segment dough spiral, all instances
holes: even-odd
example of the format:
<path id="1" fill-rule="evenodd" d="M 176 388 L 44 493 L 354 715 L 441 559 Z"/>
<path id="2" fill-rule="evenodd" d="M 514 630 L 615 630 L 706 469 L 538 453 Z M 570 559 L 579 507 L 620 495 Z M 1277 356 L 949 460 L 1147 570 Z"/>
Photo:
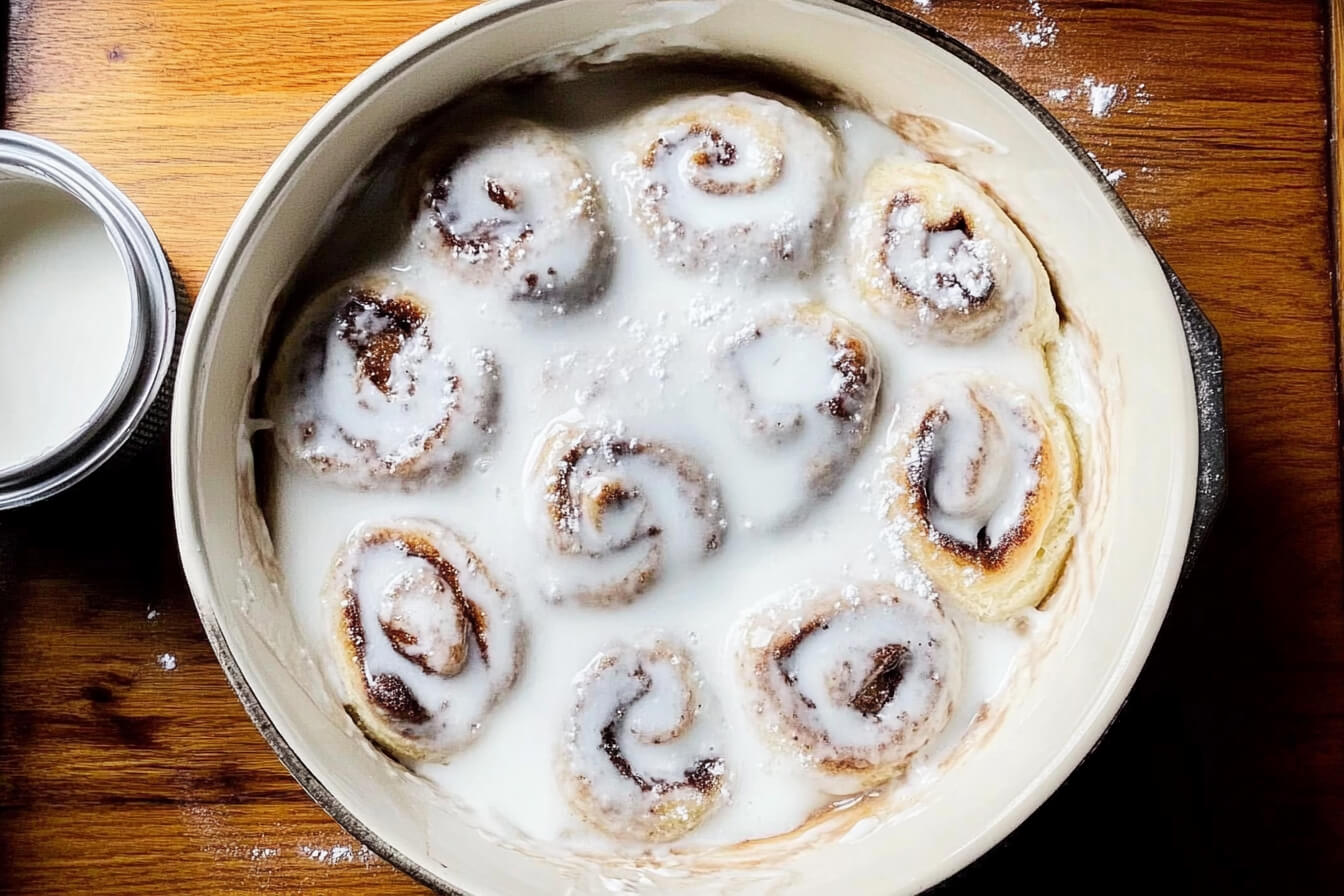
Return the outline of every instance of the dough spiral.
<path id="1" fill-rule="evenodd" d="M 419 237 L 448 271 L 471 283 L 499 286 L 512 298 L 537 303 L 564 312 L 589 304 L 605 290 L 613 252 L 601 190 L 589 166 L 570 141 L 558 133 L 530 122 L 506 121 L 483 129 L 479 136 L 455 145 L 435 167 L 425 187 Z"/>
<path id="2" fill-rule="evenodd" d="M 276 441 L 283 455 L 334 481 L 365 488 L 380 483 L 448 479 L 467 457 L 485 450 L 496 422 L 499 398 L 499 371 L 492 352 L 480 348 L 455 354 L 440 342 L 440 321 L 418 297 L 402 289 L 394 280 L 365 276 L 336 287 L 313 304 L 297 322 L 278 354 L 267 397 L 267 412 L 275 422 Z"/>
<path id="3" fill-rule="evenodd" d="M 1077 469 L 1072 432 L 1063 414 L 1011 384 L 979 374 L 947 375 L 926 381 L 899 420 L 891 453 L 896 489 L 888 511 L 910 556 L 924 569 L 943 594 L 984 620 L 998 620 L 1041 603 L 1053 588 L 1071 548 L 1076 507 Z"/>
<path id="4" fill-rule="evenodd" d="M 697 827 L 725 796 L 726 764 L 705 738 L 705 721 L 700 718 L 704 694 L 691 658 L 681 647 L 659 638 L 643 645 L 618 645 L 598 654 L 575 680 L 576 701 L 566 723 L 560 761 L 560 783 L 571 806 L 586 821 L 614 837 L 656 842 L 674 839 Z"/>
<path id="5" fill-rule="evenodd" d="M 962 679 L 961 638 L 935 600 L 901 592 L 895 586 L 869 583 L 834 589 L 802 589 L 772 599 L 743 618 L 736 635 L 740 671 L 752 714 L 768 740 L 819 773 L 836 792 L 856 792 L 882 783 L 897 775 L 948 724 Z"/>
<path id="6" fill-rule="evenodd" d="M 1032 244 L 1005 212 L 970 179 L 943 165 L 892 157 L 875 164 L 866 177 L 853 233 L 852 263 L 859 292 L 874 307 L 913 332 L 951 343 L 971 343 L 1005 330 L 1023 334 L 1028 341 L 1045 342 L 1058 326 L 1049 279 Z"/>
<path id="7" fill-rule="evenodd" d="M 454 532 L 432 521 L 407 519 L 385 524 L 364 524 L 356 528 L 336 557 L 325 590 L 339 648 L 338 663 L 351 716 L 370 739 L 395 756 L 406 759 L 443 759 L 473 740 L 497 699 L 515 683 L 523 658 L 527 636 L 512 597 L 493 582 L 481 561 Z"/>
<path id="8" fill-rule="evenodd" d="M 553 583 L 554 597 L 600 606 L 628 603 L 650 587 L 668 562 L 697 559 L 717 551 L 722 542 L 725 528 L 720 491 L 714 477 L 691 456 L 673 447 L 628 435 L 616 427 L 592 423 L 567 415 L 552 422 L 534 444 L 527 466 L 525 490 L 530 497 L 529 520 L 544 537 L 560 577 Z"/>
<path id="9" fill-rule="evenodd" d="M 799 107 L 772 98 L 741 92 L 680 97 L 643 113 L 630 125 L 631 148 L 619 167 L 629 191 L 632 212 L 661 259 L 678 268 L 759 278 L 785 273 L 805 274 L 813 268 L 818 250 L 828 242 L 839 207 L 839 153 L 835 137 L 827 127 Z"/>
<path id="10" fill-rule="evenodd" d="M 724 371 L 729 411 L 738 418 L 745 438 L 775 457 L 788 457 L 791 481 L 800 473 L 805 486 L 801 491 L 787 484 L 783 490 L 800 493 L 787 503 L 778 522 L 791 522 L 802 516 L 820 498 L 830 494 L 853 463 L 871 430 L 881 383 L 881 371 L 874 345 L 856 325 L 816 302 L 769 311 L 719 341 L 714 350 L 718 366 Z"/>

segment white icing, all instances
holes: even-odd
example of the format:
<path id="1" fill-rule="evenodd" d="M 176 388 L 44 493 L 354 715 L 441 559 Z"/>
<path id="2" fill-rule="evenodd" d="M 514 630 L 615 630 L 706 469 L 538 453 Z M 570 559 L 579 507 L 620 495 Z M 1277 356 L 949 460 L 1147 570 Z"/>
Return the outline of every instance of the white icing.
<path id="1" fill-rule="evenodd" d="M 708 268 L 711 275 L 770 276 L 782 271 L 807 272 L 829 235 L 838 207 L 837 154 L 833 137 L 821 124 L 800 110 L 774 99 L 739 92 L 724 96 L 696 96 L 677 99 L 642 114 L 630 127 L 630 145 L 618 162 L 615 173 L 627 190 L 627 205 L 667 261 L 681 267 Z"/>
<path id="2" fill-rule="evenodd" d="M 989 257 L 992 248 L 986 241 L 969 237 L 963 229 L 929 230 L 925 223 L 925 211 L 921 202 L 894 208 L 888 220 L 888 239 L 885 261 L 887 269 L 908 289 L 923 297 L 941 311 L 970 309 L 974 302 L 985 299 L 994 285 Z"/>
<path id="3" fill-rule="evenodd" d="M 586 162 L 562 136 L 522 121 L 504 121 L 442 169 L 434 172 L 415 232 L 421 246 L 444 260 L 449 271 L 469 279 L 494 280 L 512 290 L 514 296 L 566 306 L 591 302 L 601 290 L 608 245 L 605 214 L 596 182 Z"/>
<path id="4" fill-rule="evenodd" d="M 395 281 L 369 278 L 338 286 L 303 315 L 279 354 L 278 386 L 269 404 L 279 409 L 277 436 L 287 456 L 347 484 L 369 485 L 381 479 L 443 478 L 456 472 L 465 457 L 482 447 L 493 424 L 499 376 L 491 351 L 477 347 L 454 346 L 445 314 L 428 314 L 415 326 L 400 325 L 389 312 L 386 302 L 412 302 L 417 313 L 426 311 L 415 294 L 405 292 Z M 382 372 L 377 370 L 382 348 L 395 346 Z"/>
<path id="5" fill-rule="evenodd" d="M 724 269 L 670 266 L 633 211 L 627 182 L 632 136 L 627 106 L 578 79 L 565 86 L 583 112 L 582 125 L 550 120 L 587 158 L 605 200 L 615 254 L 607 289 L 595 303 L 562 316 L 525 314 L 504 285 L 445 277 L 441 261 L 414 238 L 385 260 L 403 284 L 425 300 L 434 319 L 451 320 L 453 344 L 492 349 L 500 372 L 501 407 L 490 447 L 455 479 L 403 489 L 344 491 L 290 468 L 280 468 L 267 506 L 277 552 L 298 623 L 319 657 L 332 649 L 315 602 L 329 558 L 357 522 L 406 515 L 433 517 L 470 537 L 473 550 L 514 594 L 532 629 L 524 673 L 489 713 L 476 741 L 446 763 L 420 763 L 415 768 L 495 837 L 559 855 L 620 852 L 624 846 L 577 818 L 557 778 L 555 760 L 573 701 L 573 678 L 602 650 L 653 629 L 682 644 L 720 706 L 724 724 L 705 729 L 728 775 L 727 799 L 675 846 L 688 850 L 787 833 L 835 799 L 825 786 L 760 736 L 738 678 L 734 628 L 761 599 L 812 582 L 821 587 L 896 581 L 927 596 L 930 586 L 906 561 L 898 539 L 882 529 L 883 443 L 878 437 L 864 440 L 829 497 L 817 499 L 800 468 L 810 451 L 811 427 L 786 451 L 769 450 L 743 432 L 745 415 L 716 348 L 766 315 L 818 300 L 869 336 L 883 380 L 872 423 L 885 429 L 920 381 L 940 372 L 979 369 L 1013 380 L 1038 397 L 1050 394 L 1041 355 L 1000 334 L 968 346 L 924 342 L 872 309 L 853 289 L 845 245 L 818 237 L 808 278 L 722 276 Z M 556 598 L 561 585 L 629 572 L 625 551 L 605 559 L 556 551 L 541 524 L 546 506 L 526 474 L 543 430 L 560 418 L 604 427 L 680 451 L 713 476 L 722 498 L 723 540 L 716 551 L 666 552 L 657 578 L 630 604 L 595 608 Z M 959 617 L 966 652 L 962 695 L 947 726 L 913 761 L 907 778 L 892 786 L 918 793 L 967 734 L 981 705 L 1001 699 L 1036 636 Z M 825 352 L 782 332 L 747 356 L 750 388 L 774 407 L 809 406 L 832 382 L 815 368 Z M 866 114 L 841 105 L 826 114 L 841 142 L 834 196 L 848 198 L 844 216 L 852 221 L 863 177 L 876 159 L 914 155 L 911 147 Z M 600 548 L 637 532 L 640 514 L 657 512 L 670 535 L 683 539 L 698 529 L 673 483 L 605 517 L 603 533 L 583 529 L 581 543 Z M 770 370 L 784 353 L 801 368 L 776 377 Z M 790 527 L 771 525 L 798 506 L 807 509 Z"/>
<path id="6" fill-rule="evenodd" d="M 516 679 L 524 638 L 520 617 L 509 599 L 492 583 L 465 547 L 451 534 L 430 523 L 400 521 L 391 528 L 418 534 L 430 541 L 439 558 L 455 571 L 455 582 L 446 581 L 432 561 L 410 553 L 399 539 L 378 541 L 379 526 L 361 526 L 351 536 L 327 591 L 326 603 L 340 642 L 344 644 L 349 601 L 354 601 L 360 623 L 362 659 L 358 671 L 367 684 L 387 675 L 399 679 L 430 718 L 424 723 L 389 722 L 400 733 L 443 753 L 459 748 L 477 735 L 495 699 Z M 382 623 L 386 622 L 415 639 L 415 644 L 395 643 Z M 482 656 L 482 641 L 489 656 Z M 485 623 L 477 629 L 477 617 Z"/>
<path id="7" fill-rule="evenodd" d="M 928 456 L 929 521 L 938 532 L 970 547 L 980 545 L 982 532 L 986 546 L 994 548 L 1020 524 L 1026 502 L 1040 480 L 1034 463 L 1043 443 L 1039 421 L 1032 420 L 1030 407 L 1009 393 L 981 388 L 973 392 L 967 382 L 954 383 L 944 380 L 945 387 L 939 389 L 938 406 L 947 417 L 933 432 Z"/>

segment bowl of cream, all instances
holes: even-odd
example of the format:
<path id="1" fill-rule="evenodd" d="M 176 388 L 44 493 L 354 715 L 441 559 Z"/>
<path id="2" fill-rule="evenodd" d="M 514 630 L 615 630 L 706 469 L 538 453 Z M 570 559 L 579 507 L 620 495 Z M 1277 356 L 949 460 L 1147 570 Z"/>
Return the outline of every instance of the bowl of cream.
<path id="1" fill-rule="evenodd" d="M 151 414 L 172 360 L 176 317 L 175 294 L 166 258 L 146 220 L 125 196 L 81 158 L 45 140 L 0 130 L 0 420 L 0 509 L 28 504 L 66 489 L 94 471 L 125 445 L 163 430 L 165 407 Z"/>

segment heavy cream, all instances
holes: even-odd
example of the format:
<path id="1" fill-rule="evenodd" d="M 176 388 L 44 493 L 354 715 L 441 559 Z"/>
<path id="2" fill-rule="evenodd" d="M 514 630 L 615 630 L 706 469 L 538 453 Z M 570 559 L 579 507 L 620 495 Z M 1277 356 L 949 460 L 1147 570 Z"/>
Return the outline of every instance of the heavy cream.
<path id="1" fill-rule="evenodd" d="M 113 391 L 126 360 L 131 337 L 132 298 L 125 266 L 97 214 L 62 189 L 36 182 L 0 179 L 0 470 L 21 465 L 44 455 L 74 436 L 94 415 Z"/>
<path id="2" fill-rule="evenodd" d="M 789 833 L 837 803 L 833 784 L 761 735 L 740 670 L 744 618 L 777 595 L 895 583 L 914 599 L 928 600 L 933 592 L 884 521 L 887 430 L 916 385 L 941 372 L 975 370 L 1009 381 L 1046 402 L 1053 398 L 1042 352 L 1006 333 L 964 346 L 918 338 L 863 302 L 854 286 L 848 242 L 864 177 L 875 160 L 920 157 L 920 151 L 862 110 L 835 102 L 816 112 L 834 135 L 838 216 L 818 226 L 781 217 L 774 232 L 799 227 L 813 264 L 771 273 L 773 241 L 713 247 L 723 258 L 750 246 L 767 246 L 749 264 L 693 265 L 649 231 L 649 191 L 638 166 L 640 110 L 669 96 L 646 83 L 615 91 L 610 80 L 564 81 L 559 102 L 524 97 L 503 112 L 540 122 L 572 140 L 594 174 L 613 252 L 607 288 L 582 307 L 518 297 L 518 288 L 449 274 L 435 232 L 421 221 L 368 260 L 366 270 L 424 303 L 438 352 L 461 360 L 488 354 L 497 373 L 499 405 L 487 444 L 450 477 L 351 489 L 300 464 L 277 462 L 263 501 L 293 613 L 320 668 L 335 670 L 331 604 L 321 596 L 332 558 L 355 526 L 410 517 L 432 518 L 464 536 L 494 579 L 514 597 L 530 634 L 516 683 L 484 717 L 472 743 L 444 761 L 415 763 L 415 770 L 493 837 L 524 850 L 558 856 L 643 854 L 719 847 Z M 712 757 L 724 783 L 719 804 L 670 848 L 625 841 L 584 822 L 567 798 L 560 760 L 576 699 L 576 680 L 603 651 L 656 638 L 678 645 L 694 665 L 696 689 L 704 698 L 689 754 Z M 639 500 L 613 506 L 602 530 L 578 532 L 579 553 L 557 552 L 538 463 L 556 426 L 600 430 L 627 444 L 664 446 L 693 460 L 713 484 L 714 548 L 705 550 L 705 515 L 688 508 L 686 478 L 647 470 Z M 936 781 L 942 764 L 986 732 L 985 717 L 1001 711 L 1056 611 L 1030 611 L 1019 625 L 984 625 L 949 608 L 961 640 L 960 686 L 940 712 L 951 719 L 890 788 L 915 795 Z M 816 411 L 838 392 L 834 347 L 772 326 L 781 316 L 818 303 L 866 336 L 881 380 L 869 416 L 824 487 L 810 474 L 839 438 Z M 600 577 L 626 574 L 625 562 L 647 563 L 648 542 L 663 535 L 653 579 L 627 602 L 574 599 Z M 685 751 L 638 747 L 640 763 L 672 775 Z M 730 212 L 696 209 L 698 227 L 716 233 L 741 222 Z M 812 689 L 827 687 L 808 649 L 795 658 Z M 827 190 L 805 183 L 800 207 L 825 210 Z M 928 689 L 906 695 L 910 706 L 936 703 Z M 757 175 L 774 163 L 755 154 L 747 171 Z M 337 226 L 368 229 L 368 219 Z M 332 269 L 333 282 L 352 272 Z"/>

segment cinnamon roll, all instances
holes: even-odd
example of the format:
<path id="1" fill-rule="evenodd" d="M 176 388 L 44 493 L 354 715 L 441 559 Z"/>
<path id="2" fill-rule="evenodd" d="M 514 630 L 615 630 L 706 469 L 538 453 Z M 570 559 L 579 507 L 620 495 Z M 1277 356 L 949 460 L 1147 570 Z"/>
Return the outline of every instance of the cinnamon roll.
<path id="1" fill-rule="evenodd" d="M 723 540 L 725 525 L 717 481 L 691 456 L 670 446 L 626 434 L 618 427 L 587 423 L 568 414 L 552 422 L 536 441 L 527 463 L 525 490 L 532 497 L 527 516 L 535 529 L 541 530 L 552 555 L 552 597 L 601 606 L 627 603 L 648 589 L 668 562 L 701 558 L 716 551 Z"/>
<path id="2" fill-rule="evenodd" d="M 746 437 L 772 453 L 797 458 L 806 486 L 801 496 L 786 507 L 781 521 L 795 520 L 817 498 L 831 493 L 854 461 L 871 428 L 881 380 L 878 356 L 866 335 L 854 324 L 816 302 L 769 312 L 723 339 L 715 347 L 718 363 L 724 370 L 731 411 L 738 415 Z"/>
<path id="3" fill-rule="evenodd" d="M 444 479 L 457 471 L 465 458 L 484 449 L 495 426 L 499 399 L 499 374 L 492 352 L 479 348 L 455 353 L 441 342 L 438 322 L 425 303 L 390 280 L 366 276 L 341 285 L 316 302 L 299 320 L 278 354 L 267 397 L 267 411 L 275 423 L 276 440 L 283 455 L 332 481 L 363 487 L 390 481 L 409 482 Z"/>
<path id="4" fill-rule="evenodd" d="M 355 529 L 337 555 L 326 586 L 325 599 L 332 610 L 341 676 L 348 701 L 347 710 L 368 738 L 399 759 L 442 759 L 472 741 L 497 699 L 513 685 L 522 661 L 526 634 L 512 598 L 493 581 L 482 562 L 455 532 L 429 520 L 400 520 L 384 525 L 364 524 Z"/>
<path id="5" fill-rule="evenodd" d="M 871 305 L 913 332 L 951 343 L 971 343 L 997 332 L 1024 333 L 1028 340 L 1045 341 L 1058 325 L 1049 279 L 1032 244 L 999 205 L 966 176 L 940 164 L 891 157 L 874 165 L 866 176 L 853 233 L 853 266 L 859 291 Z"/>
<path id="6" fill-rule="evenodd" d="M 1076 503 L 1076 468 L 1074 439 L 1065 417 L 1052 405 L 1044 405 L 1019 388 L 984 375 L 943 375 L 926 382 L 898 421 L 890 455 L 896 486 L 888 511 L 910 556 L 922 567 L 943 594 L 983 620 L 999 620 L 1042 602 L 1052 590 L 1072 546 Z"/>
<path id="7" fill-rule="evenodd" d="M 630 194 L 630 209 L 662 260 L 685 269 L 734 272 L 761 278 L 783 272 L 806 273 L 812 268 L 818 249 L 828 241 L 839 206 L 839 155 L 836 137 L 827 127 L 799 107 L 774 99 L 742 92 L 725 95 L 697 95 L 676 99 L 643 113 L 631 124 L 631 147 L 618 168 Z"/>
<path id="8" fill-rule="evenodd" d="M 565 726 L 559 765 L 560 784 L 570 804 L 580 817 L 611 836 L 656 842 L 676 839 L 698 826 L 725 798 L 725 763 L 713 745 L 701 716 L 705 695 L 690 656 L 679 647 L 662 639 L 644 645 L 617 645 L 597 655 L 575 680 L 576 699 Z"/>
<path id="9" fill-rule="evenodd" d="M 934 599 L 907 594 L 888 584 L 864 584 L 835 589 L 805 589 L 771 600 L 748 615 L 737 630 L 739 668 L 752 712 L 766 738 L 775 746 L 792 754 L 838 792 L 854 792 L 876 786 L 900 773 L 949 723 L 963 674 L 960 636 Z"/>
<path id="10" fill-rule="evenodd" d="M 420 232 L 425 244 L 447 269 L 468 282 L 499 286 L 515 299 L 532 301 L 563 312 L 588 304 L 602 292 L 608 278 L 613 249 L 607 226 L 607 214 L 598 182 L 575 146 L 560 134 L 529 122 L 509 121 L 485 128 L 477 138 L 455 145 L 435 166 L 424 188 Z"/>

